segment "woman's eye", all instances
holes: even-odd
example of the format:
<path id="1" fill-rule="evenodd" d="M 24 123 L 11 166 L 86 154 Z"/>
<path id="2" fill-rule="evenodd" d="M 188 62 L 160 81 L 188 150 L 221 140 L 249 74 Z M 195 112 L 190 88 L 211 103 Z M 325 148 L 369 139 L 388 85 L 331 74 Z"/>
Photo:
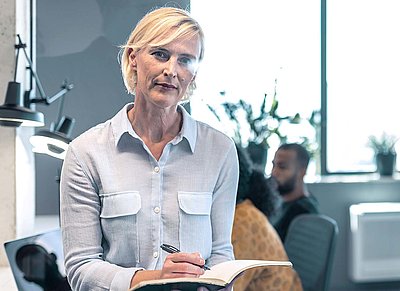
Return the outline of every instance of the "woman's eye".
<path id="1" fill-rule="evenodd" d="M 180 59 L 179 57 L 179 61 L 181 64 L 188 65 L 192 64 L 192 62 L 193 62 L 191 58 L 185 57 L 181 57 Z"/>
<path id="2" fill-rule="evenodd" d="M 152 55 L 159 59 L 164 60 L 168 60 L 169 56 L 166 52 L 160 51 L 156 51 L 152 53 Z"/>

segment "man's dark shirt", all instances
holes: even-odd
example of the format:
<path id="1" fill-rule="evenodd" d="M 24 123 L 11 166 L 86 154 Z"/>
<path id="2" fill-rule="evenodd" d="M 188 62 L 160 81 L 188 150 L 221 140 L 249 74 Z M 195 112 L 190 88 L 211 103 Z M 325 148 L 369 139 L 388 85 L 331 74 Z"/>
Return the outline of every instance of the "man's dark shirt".
<path id="1" fill-rule="evenodd" d="M 293 201 L 283 203 L 278 211 L 276 218 L 273 224 L 279 235 L 283 243 L 284 241 L 290 224 L 295 217 L 301 214 L 319 213 L 318 207 L 319 208 L 317 199 L 312 195 L 310 193 L 310 196 L 306 197 L 305 196 Z"/>

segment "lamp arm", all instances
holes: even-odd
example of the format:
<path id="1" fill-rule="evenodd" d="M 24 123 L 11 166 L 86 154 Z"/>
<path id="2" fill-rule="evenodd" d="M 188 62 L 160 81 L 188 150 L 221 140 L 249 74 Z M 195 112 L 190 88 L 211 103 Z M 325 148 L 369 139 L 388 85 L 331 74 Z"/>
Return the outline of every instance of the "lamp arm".
<path id="1" fill-rule="evenodd" d="M 17 50 L 22 49 L 24 53 L 27 63 L 28 61 L 29 66 L 28 68 L 31 72 L 34 77 L 37 88 L 42 99 L 47 99 L 46 95 L 44 91 L 43 87 L 37 74 L 33 69 L 33 64 L 28 55 L 26 49 L 26 44 L 22 43 L 22 42 L 21 38 L 19 34 L 17 34 L 18 40 L 19 43 L 16 45 L 15 46 Z"/>
<path id="2" fill-rule="evenodd" d="M 14 82 L 16 82 L 17 76 L 17 71 L 19 56 L 19 47 L 18 49 L 17 45 L 14 46 L 17 48 L 17 51 L 15 59 L 15 63 L 14 76 Z"/>
<path id="3" fill-rule="evenodd" d="M 29 66 L 28 68 L 31 72 L 34 77 L 37 88 L 39 92 L 40 98 L 34 98 L 29 100 L 30 103 L 44 103 L 48 105 L 55 101 L 59 98 L 63 96 L 74 87 L 73 84 L 67 84 L 66 80 L 62 86 L 61 85 L 61 90 L 57 93 L 51 97 L 47 97 L 47 96 L 44 91 L 43 87 L 41 83 L 38 75 L 33 69 L 33 65 L 26 51 L 26 44 L 23 43 L 19 34 L 17 34 L 18 40 L 18 44 L 14 46 L 17 50 L 17 56 L 18 58 L 19 49 L 22 49 L 24 53 L 27 62 L 28 62 Z"/>
<path id="4" fill-rule="evenodd" d="M 44 103 L 48 105 L 49 105 L 58 99 L 63 96 L 74 87 L 73 84 L 68 84 L 64 83 L 61 87 L 62 89 L 54 95 L 50 97 L 42 98 L 35 98 L 30 100 L 31 103 Z"/>

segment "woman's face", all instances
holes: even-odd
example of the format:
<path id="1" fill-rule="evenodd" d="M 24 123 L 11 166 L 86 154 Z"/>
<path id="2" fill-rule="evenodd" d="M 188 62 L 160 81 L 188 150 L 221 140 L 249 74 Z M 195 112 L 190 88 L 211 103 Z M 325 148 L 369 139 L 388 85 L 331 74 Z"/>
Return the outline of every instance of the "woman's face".
<path id="1" fill-rule="evenodd" d="M 136 99 L 140 98 L 144 98 L 146 102 L 149 102 L 158 107 L 164 108 L 174 106 L 181 100 L 190 84 L 194 80 L 197 70 L 201 48 L 199 37 L 197 35 L 187 39 L 177 39 L 167 45 L 156 47 L 147 47 L 136 53 L 131 52 L 130 57 L 131 68 L 137 72 Z"/>

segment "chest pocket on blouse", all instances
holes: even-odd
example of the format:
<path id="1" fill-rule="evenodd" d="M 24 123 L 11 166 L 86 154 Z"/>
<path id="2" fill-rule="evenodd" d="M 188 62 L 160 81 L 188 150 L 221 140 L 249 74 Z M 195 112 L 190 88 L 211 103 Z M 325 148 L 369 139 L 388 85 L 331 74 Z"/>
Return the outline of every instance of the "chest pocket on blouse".
<path id="1" fill-rule="evenodd" d="M 141 200 L 139 192 L 134 191 L 130 192 L 119 192 L 107 194 L 101 194 L 99 195 L 101 199 L 102 203 L 102 207 L 100 217 L 103 218 L 112 218 L 124 216 L 137 214 L 141 207 Z"/>
<path id="2" fill-rule="evenodd" d="M 110 258 L 113 262 L 122 266 L 131 266 L 137 263 L 139 251 L 138 240 L 138 220 L 137 215 L 141 208 L 141 198 L 138 191 L 127 191 L 125 192 L 119 192 L 102 194 L 98 195 L 100 196 L 102 206 L 100 216 L 103 235 L 107 244 L 103 244 L 105 259 Z M 126 256 L 126 252 L 121 251 L 122 248 L 131 250 L 129 256 Z"/>
<path id="3" fill-rule="evenodd" d="M 211 254 L 212 240 L 212 232 L 210 215 L 212 203 L 212 192 L 184 192 L 180 191 L 178 194 L 178 198 L 180 211 L 179 216 L 179 238 L 181 250 L 187 252 L 200 252 L 204 258 L 208 258 Z"/>

